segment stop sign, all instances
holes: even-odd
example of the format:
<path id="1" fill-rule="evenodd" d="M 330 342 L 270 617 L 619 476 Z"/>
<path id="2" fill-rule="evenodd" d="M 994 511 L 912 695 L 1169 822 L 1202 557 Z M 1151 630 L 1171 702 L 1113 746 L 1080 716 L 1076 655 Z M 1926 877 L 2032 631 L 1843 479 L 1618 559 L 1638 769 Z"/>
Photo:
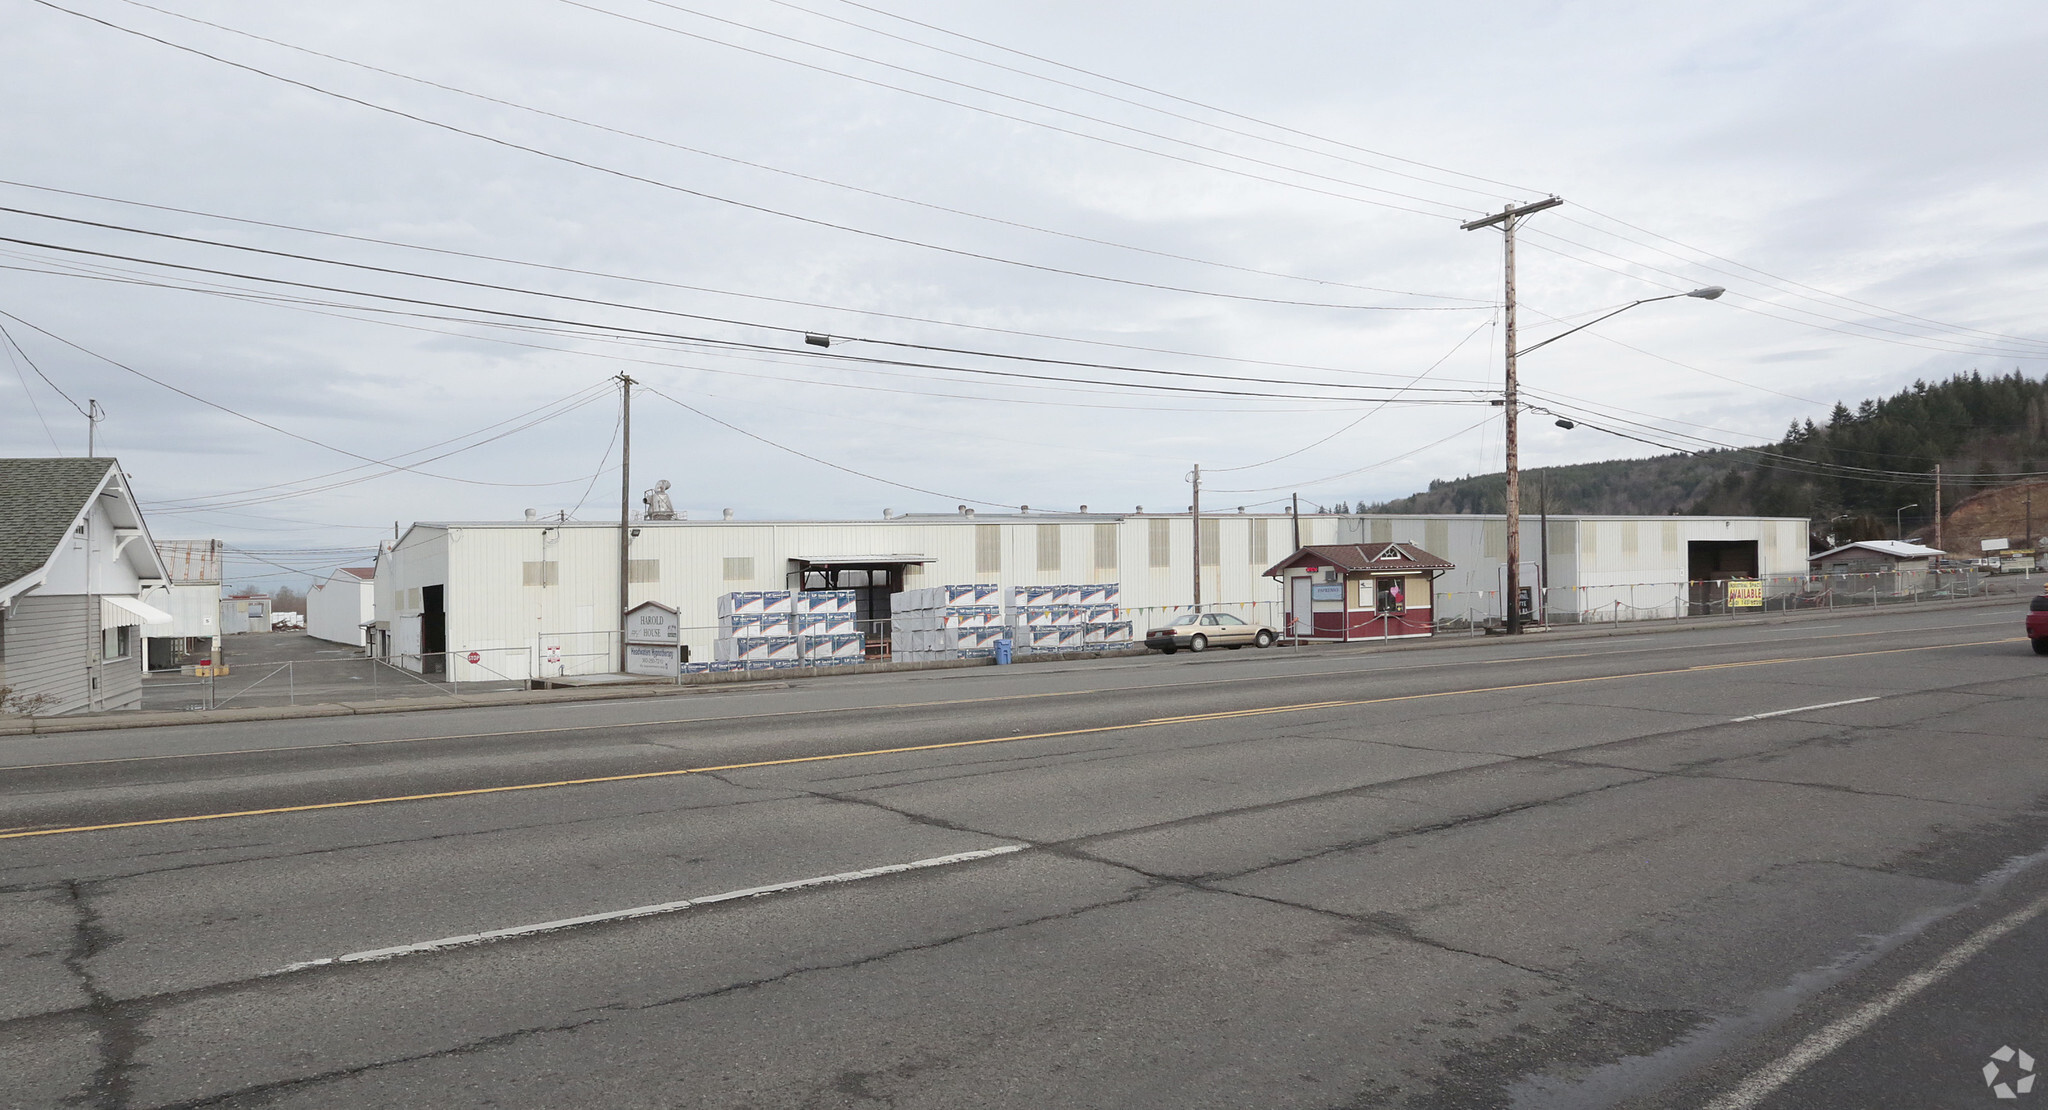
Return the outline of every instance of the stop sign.
<path id="1" fill-rule="evenodd" d="M 474 651 L 467 654 L 467 661 L 472 664 L 476 664 L 480 663 L 480 653 Z"/>

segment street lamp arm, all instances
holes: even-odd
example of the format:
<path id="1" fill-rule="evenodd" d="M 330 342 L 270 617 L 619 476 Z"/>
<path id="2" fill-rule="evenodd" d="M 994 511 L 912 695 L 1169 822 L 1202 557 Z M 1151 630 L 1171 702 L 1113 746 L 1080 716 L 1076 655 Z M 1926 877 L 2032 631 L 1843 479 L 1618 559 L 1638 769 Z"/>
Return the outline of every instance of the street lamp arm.
<path id="1" fill-rule="evenodd" d="M 1680 297 L 1691 297 L 1710 300 L 1719 297 L 1725 290 L 1720 287 L 1707 287 L 1687 292 L 1671 294 L 1637 300 L 1535 344 L 1516 351 L 1517 358 L 1565 337 L 1595 325 L 1640 305 Z"/>

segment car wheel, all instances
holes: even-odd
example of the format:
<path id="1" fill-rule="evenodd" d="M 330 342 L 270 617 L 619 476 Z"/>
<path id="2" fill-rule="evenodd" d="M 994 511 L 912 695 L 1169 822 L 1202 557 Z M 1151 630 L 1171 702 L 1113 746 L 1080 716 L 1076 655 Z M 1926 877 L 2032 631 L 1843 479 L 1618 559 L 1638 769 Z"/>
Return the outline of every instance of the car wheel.
<path id="1" fill-rule="evenodd" d="M 2048 637 L 2033 638 L 2031 641 L 2035 654 L 2048 655 Z"/>
<path id="2" fill-rule="evenodd" d="M 1272 645 L 1274 638 L 1273 634 L 1269 631 L 1261 629 L 1256 635 L 1252 644 L 1257 648 L 1266 648 Z"/>
<path id="3" fill-rule="evenodd" d="M 1198 653 L 1204 651 L 1208 645 L 1208 641 L 1205 635 L 1198 633 L 1190 638 L 1188 646 L 1190 651 Z"/>
<path id="4" fill-rule="evenodd" d="M 1162 654 L 1169 655 L 1174 654 L 1177 650 L 1175 645 L 1168 643 L 1160 647 Z"/>

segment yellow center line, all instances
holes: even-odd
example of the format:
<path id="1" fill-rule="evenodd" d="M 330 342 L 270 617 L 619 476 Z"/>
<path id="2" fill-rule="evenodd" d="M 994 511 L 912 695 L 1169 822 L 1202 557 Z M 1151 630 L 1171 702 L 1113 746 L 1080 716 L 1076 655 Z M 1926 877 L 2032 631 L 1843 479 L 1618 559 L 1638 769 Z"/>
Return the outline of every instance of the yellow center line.
<path id="1" fill-rule="evenodd" d="M 940 708 L 964 705 L 1173 689 L 1196 684 L 1207 687 L 1271 681 L 1276 677 L 1291 679 L 1399 674 L 1456 667 L 1487 667 L 1526 663 L 1544 663 L 1612 656 L 1669 653 L 1680 648 L 1652 647 L 1458 660 L 1363 670 L 1354 668 L 1215 679 L 1011 694 L 917 702 L 835 706 L 827 708 L 619 722 L 340 741 L 332 743 L 290 745 L 0 766 L 0 773 L 151 761 L 166 761 L 323 750 L 345 750 L 358 747 L 664 726 L 712 724 L 838 713 Z M 1895 634 L 1887 630 L 1791 637 L 1797 640 L 1829 640 Z M 1921 631 L 1952 631 L 1984 626 L 1980 624 L 1941 626 Z M 1763 641 L 1747 640 L 1714 646 L 1728 647 L 1749 646 Z M 1356 656 L 1360 652 L 1341 652 L 1340 656 Z M 477 706 L 485 712 L 500 706 Z"/>
<path id="2" fill-rule="evenodd" d="M 1601 676 L 1562 679 L 1423 693 L 1266 707 L 1027 734 L 687 768 L 393 796 L 35 830 L 0 833 L 1 840 L 92 832 L 486 795 L 575 786 L 625 782 L 849 759 L 915 753 L 1013 742 L 1071 737 L 1272 714 L 1376 705 L 1630 679 L 1679 675 L 1734 668 L 1814 662 L 2020 642 L 2025 636 L 1967 643 L 1922 646 L 1809 657 L 1788 657 Z"/>

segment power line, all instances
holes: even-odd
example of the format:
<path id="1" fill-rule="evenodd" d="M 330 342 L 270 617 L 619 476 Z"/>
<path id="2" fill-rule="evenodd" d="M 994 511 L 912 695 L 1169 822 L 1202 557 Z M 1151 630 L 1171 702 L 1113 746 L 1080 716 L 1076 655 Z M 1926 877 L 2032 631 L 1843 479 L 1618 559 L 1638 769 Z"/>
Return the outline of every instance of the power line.
<path id="1" fill-rule="evenodd" d="M 733 207 L 886 242 L 1036 271 L 1134 287 L 1247 302 L 1304 307 L 1378 311 L 1457 311 L 1465 309 L 1448 308 L 1353 305 L 1231 293 L 1108 276 L 951 247 L 800 214 L 719 195 L 480 132 L 404 110 L 390 107 L 246 64 L 68 8 L 48 0 L 30 0 L 37 4 L 113 30 L 261 77 L 426 126 L 580 168 Z"/>
<path id="2" fill-rule="evenodd" d="M 642 337 L 674 340 L 742 350 L 781 350 L 760 344 L 607 325 L 593 325 L 582 321 L 408 297 L 171 262 L 1 235 L 0 242 L 238 279 L 486 315 L 525 322 L 560 325 Z M 1048 375 L 819 352 L 809 357 L 840 361 L 923 368 L 955 373 L 1051 381 L 1071 381 L 1182 393 L 1234 396 L 1263 396 L 1293 399 L 1353 399 L 1357 398 L 1231 390 L 1160 384 L 1140 385 Z M 951 349 L 953 353 L 971 353 L 981 357 L 1092 368 L 1128 374 L 1243 382 L 1228 375 L 1048 359 L 1029 356 Z M 1384 390 L 1391 387 L 1324 382 L 1284 381 L 1275 384 L 1325 389 Z M 1463 398 L 1437 401 L 1405 400 L 1401 403 L 1470 403 L 1474 390 L 1431 387 L 1428 392 L 1465 394 Z M 377 270 L 384 268 L 312 258 L 334 265 Z M 588 299 L 536 292 L 538 296 L 584 301 Z M 658 309 L 640 309 L 658 314 L 687 315 Z M 503 289 L 456 279 L 434 279 Z"/>
<path id="3" fill-rule="evenodd" d="M 1398 377 L 1384 372 L 1344 370 L 1323 366 L 1259 359 L 1004 328 L 721 289 L 510 258 L 401 241 L 324 230 L 74 191 L 0 178 L 0 185 L 252 226 L 548 271 L 785 305 L 1024 338 L 1064 342 L 1180 358 L 1194 358 L 1287 370 L 1308 370 L 1364 376 Z M 747 325 L 782 331 L 796 330 L 778 325 Z"/>
<path id="4" fill-rule="evenodd" d="M 1429 212 L 1364 197 L 1345 196 L 1314 187 L 1197 160 L 901 86 L 704 35 L 575 0 L 557 0 L 567 6 L 868 85 L 1004 119 L 1216 171 L 1425 216 L 1454 219 L 1461 205 L 1365 184 L 1188 141 L 1173 136 L 974 85 L 816 43 L 806 43 L 786 35 L 700 12 L 661 0 L 647 0 L 657 6 L 803 45 L 820 51 L 1138 135 L 1314 179 L 1452 210 L 1446 213 Z"/>
<path id="5" fill-rule="evenodd" d="M 2034 344 L 2048 344 L 2048 340 L 2019 336 L 1979 329 L 1888 308 L 1774 274 L 1638 226 L 1621 219 L 1581 205 L 1580 210 L 1643 234 L 1648 235 L 1785 286 L 1819 295 L 1816 301 L 1835 300 L 1890 316 L 1911 320 L 1947 330 L 1975 334 L 1989 338 Z M 1562 218 L 1567 222 L 1657 251 L 1667 256 L 1692 265 L 1700 264 L 1668 250 L 1603 229 L 1567 215 Z M 1729 276 L 1740 276 L 1728 271 L 1703 267 Z"/>
<path id="6" fill-rule="evenodd" d="M 26 377 L 21 368 L 23 359 L 17 357 L 18 348 L 4 328 L 0 328 L 0 337 L 5 337 L 5 346 L 0 348 L 6 351 L 9 362 L 22 386 L 24 396 L 50 442 L 54 454 L 62 455 L 62 450 L 47 419 L 42 412 Z"/>
<path id="7" fill-rule="evenodd" d="M 14 314 L 0 310 L 0 315 L 77 351 L 193 401 L 290 438 L 374 465 L 388 465 L 380 461 L 281 427 L 198 395 L 57 335 Z M 532 484 L 490 482 L 429 473 L 406 466 L 394 467 L 442 480 L 474 485 L 505 487 L 527 486 Z M 565 483 L 545 483 L 552 486 Z"/>
<path id="8" fill-rule="evenodd" d="M 740 427 L 677 399 L 659 390 L 644 386 L 643 390 L 670 402 L 704 419 L 743 436 L 820 465 L 868 480 L 917 493 L 990 507 L 1008 509 L 1018 507 L 980 499 L 945 493 L 888 479 L 821 458 Z"/>
<path id="9" fill-rule="evenodd" d="M 713 367 L 624 356 L 398 322 L 381 317 L 435 320 L 486 328 L 665 350 L 677 343 L 692 342 L 683 336 L 664 341 L 656 337 L 607 333 L 593 324 L 591 331 L 352 304 L 285 295 L 240 291 L 210 283 L 191 285 L 129 277 L 114 277 L 79 269 L 44 269 L 0 265 L 1 269 L 211 295 L 358 322 L 364 322 L 432 334 L 454 336 L 555 353 L 758 380 L 784 381 L 803 385 L 969 401 L 1129 411 L 1140 406 L 1111 405 L 913 390 L 756 372 L 741 372 Z M 1109 393 L 1119 396 L 1145 395 L 1140 385 L 1075 378 L 1051 378 L 1071 385 L 1042 385 L 1003 381 L 984 383 L 999 388 L 1056 392 L 1065 397 L 1077 393 Z M 784 365 L 795 352 L 772 348 L 724 349 L 713 346 L 713 352 L 726 359 Z M 923 381 L 929 378 L 880 368 L 889 360 L 866 360 L 874 365 L 845 364 L 834 367 L 846 372 Z M 1140 407 L 1147 412 L 1307 412 L 1321 409 L 1184 409 L 1150 403 Z M 1335 398 L 1319 395 L 1269 393 L 1253 399 L 1300 401 L 1327 400 L 1355 404 L 1369 398 Z M 902 362 L 902 366 L 921 367 L 935 364 Z M 1093 384 L 1104 388 L 1074 388 Z M 332 312 L 309 306 L 327 306 Z"/>
<path id="10" fill-rule="evenodd" d="M 1246 489 L 1219 489 L 1210 491 L 1216 493 L 1254 493 L 1293 489 L 1318 485 L 1353 476 L 1395 463 L 1468 434 L 1493 421 L 1490 415 L 1479 422 L 1439 439 L 1393 456 L 1350 470 L 1305 481 L 1287 483 L 1275 486 Z"/>
<path id="11" fill-rule="evenodd" d="M 1480 299 L 1414 292 L 1259 269 L 1068 232 L 917 199 L 716 152 L 494 96 L 329 53 L 133 0 L 122 0 L 132 6 L 329 61 L 508 108 L 745 167 L 930 210 L 1062 238 L 1211 267 L 1326 286 L 1433 299 L 1487 303 Z"/>
<path id="12" fill-rule="evenodd" d="M 1373 408 L 1324 437 L 1285 453 L 1259 462 L 1239 466 L 1212 469 L 1211 473 L 1227 473 L 1257 468 L 1294 457 L 1331 441 L 1387 408 L 1394 400 L 1390 398 L 1380 402 Z M 1481 330 L 1493 326 L 1494 320 L 1487 320 L 1462 338 L 1447 352 L 1434 363 L 1415 377 L 1410 383 L 1421 381 L 1451 357 Z M 1252 492 L 1246 491 L 1217 490 L 1213 492 Z"/>
<path id="13" fill-rule="evenodd" d="M 852 0 L 840 0 L 848 6 L 1010 54 L 1205 110 L 1355 151 L 1437 172 L 1449 174 L 1523 194 L 1548 195 L 1548 191 L 1522 187 L 1344 142 L 1166 92 L 961 33 Z M 782 0 L 771 0 L 794 8 Z"/>

